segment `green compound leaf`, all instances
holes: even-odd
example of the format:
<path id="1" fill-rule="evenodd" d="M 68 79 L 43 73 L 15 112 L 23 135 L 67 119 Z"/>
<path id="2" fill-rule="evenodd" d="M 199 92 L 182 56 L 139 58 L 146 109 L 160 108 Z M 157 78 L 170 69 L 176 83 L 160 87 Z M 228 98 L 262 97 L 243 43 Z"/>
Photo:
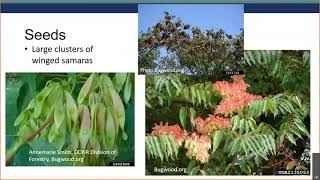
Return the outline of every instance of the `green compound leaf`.
<path id="1" fill-rule="evenodd" d="M 187 124 L 187 118 L 188 112 L 186 108 L 185 107 L 181 107 L 179 113 L 179 118 L 182 125 L 184 129 L 186 128 Z"/>

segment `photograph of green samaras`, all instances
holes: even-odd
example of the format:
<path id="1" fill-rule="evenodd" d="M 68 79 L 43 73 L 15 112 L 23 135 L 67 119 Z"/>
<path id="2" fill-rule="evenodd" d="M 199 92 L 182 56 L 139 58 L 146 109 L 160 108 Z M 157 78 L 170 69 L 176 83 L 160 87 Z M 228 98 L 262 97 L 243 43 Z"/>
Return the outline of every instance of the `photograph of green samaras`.
<path id="1" fill-rule="evenodd" d="M 138 62 L 139 74 L 153 75 L 162 74 L 206 75 L 220 75 L 224 70 L 234 71 L 239 69 L 243 61 L 243 47 L 244 41 L 243 37 L 244 33 L 243 28 L 243 4 L 141 4 L 139 7 L 139 19 Z"/>
<path id="2" fill-rule="evenodd" d="M 134 166 L 134 73 L 6 73 L 6 164 L 8 166 Z"/>
<path id="3" fill-rule="evenodd" d="M 310 51 L 253 50 L 244 52 L 244 74 L 215 76 L 211 76 L 211 80 L 203 80 L 202 76 L 172 75 L 151 75 L 146 77 L 146 135 L 145 139 L 146 153 L 146 175 L 310 175 Z"/>

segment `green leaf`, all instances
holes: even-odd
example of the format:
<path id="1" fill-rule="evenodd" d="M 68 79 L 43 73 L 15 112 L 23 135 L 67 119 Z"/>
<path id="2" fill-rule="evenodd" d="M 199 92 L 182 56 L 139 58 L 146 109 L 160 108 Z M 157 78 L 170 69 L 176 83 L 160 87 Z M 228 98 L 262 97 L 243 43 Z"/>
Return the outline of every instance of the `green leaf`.
<path id="1" fill-rule="evenodd" d="M 268 151 L 272 152 L 272 149 L 271 144 L 269 144 L 265 138 L 268 138 L 264 135 L 259 135 L 261 136 L 257 136 L 256 140 L 259 141 L 260 145 L 261 145 L 260 149 L 264 149 L 265 152 L 269 152 Z"/>
<path id="2" fill-rule="evenodd" d="M 167 162 L 170 156 L 171 158 L 173 153 L 170 143 L 170 141 L 168 140 L 166 135 L 161 135 L 159 136 L 161 148 L 164 151 L 166 151 L 165 156 L 165 157 L 167 160 Z"/>
<path id="3" fill-rule="evenodd" d="M 97 151 L 101 150 L 101 147 L 97 136 L 95 134 L 94 136 L 90 136 L 90 138 L 89 142 L 92 149 Z M 96 155 L 96 157 L 99 157 L 99 155 Z"/>
<path id="4" fill-rule="evenodd" d="M 263 112 L 266 113 L 267 113 L 267 111 L 268 101 L 265 99 L 263 99 Z"/>
<path id="5" fill-rule="evenodd" d="M 249 120 L 245 120 L 245 133 L 248 133 L 249 132 L 251 128 L 250 127 Z"/>
<path id="6" fill-rule="evenodd" d="M 149 142 L 150 146 L 150 151 L 154 158 L 157 158 L 158 156 L 157 148 L 156 147 L 155 143 L 153 139 L 154 139 L 154 136 L 147 136 L 147 140 L 148 138 L 147 142 Z"/>
<path id="7" fill-rule="evenodd" d="M 274 118 L 278 113 L 278 111 L 275 105 L 274 105 L 272 100 L 270 98 L 268 101 L 268 107 L 271 113 L 274 114 Z"/>
<path id="8" fill-rule="evenodd" d="M 198 171 L 199 173 L 200 168 L 197 166 L 195 167 L 190 171 L 189 175 L 197 175 Z"/>
<path id="9" fill-rule="evenodd" d="M 33 95 L 34 97 L 36 93 L 36 78 L 37 78 L 35 73 L 21 73 L 19 74 L 21 77 L 21 79 L 27 83 Z"/>
<path id="10" fill-rule="evenodd" d="M 201 104 L 201 100 L 202 100 L 201 94 L 199 89 L 196 89 L 196 96 L 199 104 Z"/>
<path id="11" fill-rule="evenodd" d="M 114 86 L 112 81 L 108 75 L 106 74 L 101 76 L 100 77 L 101 81 L 103 85 L 107 85 L 105 86 L 109 88 L 114 88 Z"/>
<path id="12" fill-rule="evenodd" d="M 97 93 L 93 92 L 89 94 L 88 103 L 88 104 L 91 108 L 93 105 L 94 104 L 96 104 L 95 99 L 95 94 Z"/>
<path id="13" fill-rule="evenodd" d="M 81 149 L 85 149 L 87 145 L 90 135 L 90 114 L 89 110 L 87 106 L 83 106 L 83 110 L 82 121 L 80 129 L 79 137 L 80 139 L 80 145 Z"/>
<path id="14" fill-rule="evenodd" d="M 21 142 L 28 137 L 34 132 L 32 128 L 29 126 L 31 125 L 25 124 L 21 126 L 17 134 L 19 139 L 18 142 Z"/>
<path id="15" fill-rule="evenodd" d="M 223 131 L 216 131 L 213 137 L 212 152 L 213 155 L 214 153 L 218 148 L 222 141 L 223 141 L 224 135 L 225 132 Z"/>
<path id="16" fill-rule="evenodd" d="M 295 145 L 298 145 L 296 144 L 296 140 L 293 135 L 293 134 L 290 133 L 287 137 L 289 141 Z"/>
<path id="17" fill-rule="evenodd" d="M 126 135 L 124 127 L 125 125 L 125 111 L 124 106 L 120 97 L 116 91 L 114 89 L 110 88 L 110 91 L 109 89 L 113 102 L 113 112 L 115 116 L 115 120 L 118 122 L 120 127 L 122 131 L 122 139 L 125 140 L 127 139 L 127 133 Z"/>
<path id="18" fill-rule="evenodd" d="M 73 150 L 77 150 L 79 146 L 79 133 L 78 133 L 76 128 L 74 128 L 71 133 L 70 137 L 71 145 L 70 143 L 70 148 Z"/>
<path id="19" fill-rule="evenodd" d="M 169 96 L 172 96 L 170 86 L 169 81 L 167 81 L 165 82 L 167 93 L 168 91 Z"/>
<path id="20" fill-rule="evenodd" d="M 106 118 L 105 119 L 106 111 L 106 107 L 101 103 L 99 103 L 98 106 L 97 122 L 97 127 L 101 135 L 104 135 L 105 128 Z"/>
<path id="21" fill-rule="evenodd" d="M 299 123 L 295 122 L 292 124 L 296 125 L 297 128 L 301 131 L 307 136 L 309 137 L 310 135 L 308 129 L 304 126 L 306 125 Z"/>
<path id="22" fill-rule="evenodd" d="M 163 97 L 162 96 L 158 96 L 157 98 L 159 102 L 160 105 L 163 106 Z"/>
<path id="23" fill-rule="evenodd" d="M 205 172 L 207 171 L 201 170 L 200 169 L 201 175 L 207 176 L 208 174 Z"/>
<path id="24" fill-rule="evenodd" d="M 238 129 L 240 124 L 239 116 L 235 115 L 237 116 L 233 116 L 232 119 L 232 131 L 234 131 Z"/>
<path id="25" fill-rule="evenodd" d="M 230 170 L 234 165 L 234 163 L 229 163 L 228 165 L 224 170 L 224 175 L 227 175 Z"/>
<path id="26" fill-rule="evenodd" d="M 153 156 L 153 151 L 150 149 L 152 149 L 151 145 L 149 141 L 149 137 L 147 135 L 145 138 L 145 144 L 147 156 L 148 159 L 151 159 Z"/>
<path id="27" fill-rule="evenodd" d="M 248 139 L 244 139 L 246 140 L 244 141 L 246 145 L 246 148 L 247 146 L 249 150 L 255 154 L 255 156 L 259 156 L 258 151 L 258 150 L 251 139 L 250 138 L 246 138 Z"/>
<path id="28" fill-rule="evenodd" d="M 48 97 L 52 90 L 52 88 L 48 87 L 46 87 L 36 96 L 35 101 L 35 106 L 34 115 L 37 119 L 41 114 L 42 112 L 44 107 L 44 103 L 47 97 Z M 59 98 L 61 98 L 60 96 Z"/>
<path id="29" fill-rule="evenodd" d="M 302 107 L 300 99 L 299 100 L 298 96 L 294 96 L 293 99 L 294 102 L 300 107 Z"/>
<path id="30" fill-rule="evenodd" d="M 98 110 L 98 105 L 96 104 L 92 104 L 90 107 L 89 105 L 90 113 L 91 122 L 90 120 L 91 125 L 90 123 L 91 130 L 90 130 L 92 134 L 96 134 L 96 129 L 97 129 L 96 125 Z"/>
<path id="31" fill-rule="evenodd" d="M 245 153 L 245 156 L 248 156 L 249 152 L 249 150 L 248 149 L 245 141 L 247 140 L 245 139 L 241 141 L 241 146 Z"/>
<path id="32" fill-rule="evenodd" d="M 151 104 L 150 104 L 149 100 L 146 99 L 145 104 L 148 108 L 152 108 Z"/>
<path id="33" fill-rule="evenodd" d="M 17 118 L 15 121 L 14 126 L 18 126 L 19 125 L 23 122 L 27 121 L 29 118 L 29 112 L 30 114 L 29 110 L 24 110 Z"/>
<path id="34" fill-rule="evenodd" d="M 17 121 L 21 121 L 25 118 L 23 117 L 21 117 L 23 119 L 17 120 L 19 117 L 17 118 L 19 111 L 17 109 L 17 105 L 18 105 L 17 101 L 19 96 L 20 96 L 20 90 L 23 85 L 23 82 L 19 80 L 8 80 L 7 78 L 6 82 L 5 93 L 5 105 L 6 109 L 5 116 L 5 131 L 6 135 L 16 135 L 18 129 L 15 127 L 14 126 L 18 125 Z M 20 116 L 21 116 L 21 114 L 19 115 Z"/>
<path id="35" fill-rule="evenodd" d="M 63 94 L 63 92 L 60 87 L 61 86 L 55 85 L 51 87 L 53 88 L 52 89 L 50 94 L 46 99 L 45 103 L 43 105 L 43 110 L 45 113 L 46 114 L 52 114 L 50 113 L 55 111 L 54 110 L 56 103 L 58 99 L 62 98 Z"/>
<path id="36" fill-rule="evenodd" d="M 127 78 L 124 90 L 124 102 L 127 104 L 129 101 L 131 97 L 132 91 L 132 84 L 131 75 L 129 74 L 128 73 Z"/>
<path id="37" fill-rule="evenodd" d="M 65 109 L 62 98 L 61 96 L 59 100 L 58 98 L 56 105 L 55 104 L 54 117 L 54 122 L 57 129 L 58 130 L 63 122 L 66 121 L 65 114 Z"/>
<path id="38" fill-rule="evenodd" d="M 208 96 L 206 91 L 202 90 L 200 92 L 203 103 L 206 108 L 208 104 L 208 101 L 210 101 L 210 96 Z"/>
<path id="39" fill-rule="evenodd" d="M 180 93 L 181 89 L 180 85 L 178 85 L 178 84 L 175 80 L 171 79 L 171 82 L 176 89 L 177 91 L 176 95 L 177 94 L 178 95 Z"/>
<path id="40" fill-rule="evenodd" d="M 243 134 L 245 130 L 246 126 L 246 120 L 245 119 L 241 119 L 240 121 L 239 132 L 241 134 Z"/>
<path id="41" fill-rule="evenodd" d="M 241 140 L 238 138 L 234 139 L 234 140 L 230 149 L 230 153 L 229 156 L 231 156 L 235 155 L 238 151 L 241 144 Z"/>
<path id="42" fill-rule="evenodd" d="M 127 77 L 127 73 L 116 73 L 114 77 L 113 76 L 113 81 L 114 89 L 119 93 L 126 81 Z"/>
<path id="43" fill-rule="evenodd" d="M 196 96 L 195 88 L 192 86 L 191 88 L 190 86 L 190 90 L 191 100 L 192 104 L 195 104 Z"/>
<path id="44" fill-rule="evenodd" d="M 77 84 L 77 74 L 75 73 L 68 73 L 68 77 L 69 77 L 72 83 L 72 87 L 71 92 L 73 92 Z"/>
<path id="45" fill-rule="evenodd" d="M 106 142 L 107 146 L 112 147 L 114 146 L 115 142 L 116 134 L 116 130 L 113 117 L 112 114 L 112 109 L 107 107 L 106 128 L 105 127 L 106 131 L 105 129 L 106 137 Z"/>
<path id="46" fill-rule="evenodd" d="M 177 159 L 178 151 L 179 153 L 178 149 L 178 146 L 175 141 L 174 137 L 171 135 L 169 135 L 168 138 L 171 143 L 170 143 L 174 152 L 174 153 Z"/>
<path id="47" fill-rule="evenodd" d="M 160 91 L 161 91 L 162 87 L 164 81 L 163 80 L 164 76 L 156 76 L 155 79 L 155 90 Z"/>
<path id="48" fill-rule="evenodd" d="M 93 73 L 92 73 L 86 81 L 82 87 L 80 91 L 77 99 L 78 103 L 78 104 L 82 104 L 84 100 L 87 96 L 91 88 L 92 88 L 93 80 L 95 76 Z"/>
<path id="49" fill-rule="evenodd" d="M 50 129 L 48 136 L 48 139 L 49 143 L 53 143 L 52 142 L 55 136 L 57 131 L 58 131 L 54 123 L 49 127 Z"/>
<path id="50" fill-rule="evenodd" d="M 66 129 L 66 121 L 63 121 L 60 126 L 61 127 L 56 127 L 54 123 L 52 126 L 52 132 L 55 131 L 55 133 L 53 133 L 53 137 L 52 138 L 50 143 L 50 138 L 49 140 L 50 144 L 51 142 L 55 148 L 59 150 L 61 150 L 64 145 L 65 141 Z"/>
<path id="51" fill-rule="evenodd" d="M 188 113 L 186 108 L 185 107 L 181 107 L 179 113 L 179 115 L 180 121 L 184 129 L 186 129 L 187 123 L 187 117 Z"/>
<path id="52" fill-rule="evenodd" d="M 156 137 L 152 138 L 153 141 L 155 145 L 158 155 L 159 158 L 160 156 L 160 160 L 163 161 L 164 157 L 163 153 L 161 149 L 161 147 L 158 140 L 158 137 L 154 136 Z"/>
<path id="53" fill-rule="evenodd" d="M 190 107 L 189 109 L 190 113 L 190 121 L 193 127 L 195 126 L 195 124 L 196 112 L 194 108 Z"/>
<path id="54" fill-rule="evenodd" d="M 249 127 L 250 127 L 252 131 L 256 130 L 257 127 L 256 122 L 252 117 L 248 120 L 249 122 Z"/>
<path id="55" fill-rule="evenodd" d="M 74 124 L 75 122 L 76 124 L 78 117 L 78 112 L 76 103 L 71 95 L 68 91 L 64 91 L 64 93 L 66 100 L 66 105 L 67 113 L 68 113 L 70 117 Z"/>
<path id="56" fill-rule="evenodd" d="M 196 167 L 197 163 L 197 161 L 195 160 L 191 160 L 188 165 L 187 170 L 188 173 L 190 174 L 193 168 Z"/>
<path id="57" fill-rule="evenodd" d="M 300 133 L 298 128 L 294 126 L 293 128 L 292 126 L 291 132 L 295 135 L 301 139 L 303 139 L 301 134 Z"/>
<path id="58" fill-rule="evenodd" d="M 185 98 L 185 99 L 189 99 L 189 88 L 188 87 L 184 87 L 183 90 L 183 94 Z"/>
<path id="59" fill-rule="evenodd" d="M 249 165 L 247 165 L 249 164 L 242 161 L 240 164 L 240 169 L 248 175 L 251 175 L 251 169 Z"/>
<path id="60" fill-rule="evenodd" d="M 176 151 L 175 152 L 171 144 L 172 143 L 169 138 L 169 136 L 165 135 L 161 135 L 165 138 L 166 144 L 166 148 L 169 153 L 169 155 L 172 159 L 173 160 L 174 160 L 174 156 L 177 156 Z"/>

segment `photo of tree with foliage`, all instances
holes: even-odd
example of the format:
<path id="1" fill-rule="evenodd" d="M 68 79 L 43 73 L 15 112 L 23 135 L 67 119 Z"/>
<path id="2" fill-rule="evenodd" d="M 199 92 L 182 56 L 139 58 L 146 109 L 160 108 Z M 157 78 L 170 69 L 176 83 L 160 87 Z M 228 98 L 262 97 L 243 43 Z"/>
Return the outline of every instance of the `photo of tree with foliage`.
<path id="1" fill-rule="evenodd" d="M 134 165 L 134 73 L 6 73 L 6 166 L 113 166 L 115 161 L 119 166 L 123 163 Z"/>
<path id="2" fill-rule="evenodd" d="M 193 15 L 191 12 L 190 16 L 195 16 L 192 22 L 200 24 L 190 24 L 174 14 L 167 11 L 163 11 L 163 18 L 146 30 L 141 32 L 139 36 L 138 47 L 139 56 L 138 60 L 139 66 L 139 73 L 148 75 L 157 74 L 162 74 L 177 73 L 191 75 L 213 75 L 220 76 L 225 70 L 234 71 L 241 69 L 243 58 L 243 49 L 244 41 L 243 37 L 244 33 L 241 25 L 238 29 L 234 28 L 236 33 L 230 34 L 226 30 L 221 28 L 221 21 L 225 21 L 227 27 L 231 26 L 227 23 L 236 24 L 239 19 L 232 21 L 233 16 L 224 15 L 227 20 L 221 20 L 215 26 L 215 20 L 218 20 L 221 12 L 215 12 L 215 7 L 224 8 L 228 12 L 228 5 L 211 5 L 212 9 L 208 14 L 202 12 L 202 7 L 198 7 L 199 9 Z M 216 18 L 208 22 L 202 20 L 207 16 Z M 150 13 L 141 14 L 148 19 Z M 231 10 L 241 9 L 237 6 Z M 242 17 L 242 11 L 237 17 Z M 180 8 L 178 4 L 175 8 Z"/>
<path id="3" fill-rule="evenodd" d="M 310 51 L 255 50 L 244 52 L 243 74 L 223 75 L 204 78 L 200 76 L 172 75 L 155 75 L 146 77 L 146 136 L 145 140 L 146 152 L 146 175 L 153 175 L 299 175 L 309 175 L 310 163 Z M 186 171 L 178 171 L 183 168 Z"/>

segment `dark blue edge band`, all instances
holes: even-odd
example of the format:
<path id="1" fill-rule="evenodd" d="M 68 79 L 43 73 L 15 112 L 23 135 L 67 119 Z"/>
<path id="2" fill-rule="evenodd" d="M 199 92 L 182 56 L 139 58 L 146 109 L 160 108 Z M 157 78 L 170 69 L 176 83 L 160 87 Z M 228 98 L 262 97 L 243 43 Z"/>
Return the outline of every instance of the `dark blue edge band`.
<path id="1" fill-rule="evenodd" d="M 2 3 L 1 6 L 1 12 L 4 13 L 138 13 L 138 4 L 136 3 Z"/>
<path id="2" fill-rule="evenodd" d="M 138 13 L 138 3 L 1 3 L 1 12 L 4 13 Z M 244 13 L 319 13 L 319 3 L 243 3 L 238 3 L 244 5 Z M 196 4 L 195 2 L 190 4 Z M 229 4 L 235 4 L 234 2 Z M 221 2 L 217 4 L 222 4 Z"/>
<path id="3" fill-rule="evenodd" d="M 248 3 L 244 4 L 244 12 L 247 13 L 319 13 L 319 3 Z"/>

